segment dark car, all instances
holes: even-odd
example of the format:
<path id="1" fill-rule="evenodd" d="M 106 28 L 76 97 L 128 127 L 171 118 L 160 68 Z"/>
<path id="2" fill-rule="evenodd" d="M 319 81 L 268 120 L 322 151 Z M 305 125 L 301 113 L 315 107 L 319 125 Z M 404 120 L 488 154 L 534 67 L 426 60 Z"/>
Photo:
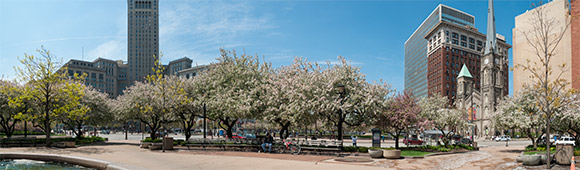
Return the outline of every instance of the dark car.
<path id="1" fill-rule="evenodd" d="M 407 145 L 422 145 L 424 141 L 417 139 L 404 139 L 403 143 Z"/>
<path id="2" fill-rule="evenodd" d="M 457 145 L 458 144 L 472 144 L 472 140 L 468 138 L 462 138 L 458 140 L 456 140 Z"/>

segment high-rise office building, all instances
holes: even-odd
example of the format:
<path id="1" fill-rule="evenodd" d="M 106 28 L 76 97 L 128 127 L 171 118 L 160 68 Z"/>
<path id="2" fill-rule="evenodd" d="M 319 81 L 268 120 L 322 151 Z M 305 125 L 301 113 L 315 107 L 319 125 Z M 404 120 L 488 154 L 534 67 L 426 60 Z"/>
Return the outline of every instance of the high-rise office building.
<path id="1" fill-rule="evenodd" d="M 158 0 L 128 0 L 128 54 L 127 52 L 128 58 L 129 73 L 128 78 L 130 82 L 137 81 L 143 81 L 149 75 L 153 74 L 152 68 L 155 67 L 155 61 L 159 59 L 159 17 Z"/>
<path id="2" fill-rule="evenodd" d="M 474 17 L 471 15 L 461 11 L 442 4 L 439 4 L 431 13 L 406 41 L 405 46 L 405 90 L 411 91 L 416 97 L 426 97 L 428 93 L 428 83 L 427 74 L 428 70 L 427 41 L 424 36 L 441 21 L 444 21 L 462 26 L 474 26 Z"/>
<path id="3" fill-rule="evenodd" d="M 158 0 L 128 0 L 128 39 L 127 64 L 121 60 L 115 61 L 102 58 L 98 58 L 92 62 L 77 60 L 71 60 L 64 65 L 68 67 L 68 75 L 73 77 L 76 72 L 79 75 L 86 74 L 85 84 L 106 93 L 111 97 L 115 97 L 122 94 L 125 89 L 136 81 L 144 81 L 147 76 L 155 73 L 151 70 L 155 67 L 155 61 L 159 61 L 159 39 Z M 191 68 L 192 60 L 186 57 L 169 62 L 167 66 L 166 64 L 164 74 L 177 75 L 179 71 Z"/>
<path id="4" fill-rule="evenodd" d="M 560 78 L 572 83 L 568 88 L 572 87 L 580 90 L 580 22 L 576 19 L 580 14 L 580 0 L 555 0 L 525 12 L 515 17 L 515 28 L 513 28 L 513 59 L 514 65 L 527 65 L 529 59 L 530 63 L 539 62 L 538 58 L 533 47 L 526 38 L 526 34 L 530 37 L 532 42 L 539 41 L 533 38 L 535 33 L 533 24 L 538 22 L 531 22 L 535 17 L 536 10 L 543 10 L 545 20 L 555 20 L 551 25 L 554 35 L 565 29 L 564 35 L 557 46 L 550 62 L 553 73 L 548 77 L 551 81 L 561 74 Z M 531 74 L 529 71 L 515 68 L 513 72 L 514 78 L 514 92 L 518 92 L 522 90 L 525 85 L 533 85 L 534 79 L 530 78 Z M 567 70 L 562 70 L 558 67 L 563 64 L 566 64 Z M 568 28 L 565 27 L 571 22 Z"/>

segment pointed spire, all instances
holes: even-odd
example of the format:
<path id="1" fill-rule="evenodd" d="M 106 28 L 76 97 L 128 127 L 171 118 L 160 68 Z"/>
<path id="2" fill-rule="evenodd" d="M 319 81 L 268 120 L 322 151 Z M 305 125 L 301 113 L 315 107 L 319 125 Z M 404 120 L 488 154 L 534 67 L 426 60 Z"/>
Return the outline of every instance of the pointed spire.
<path id="1" fill-rule="evenodd" d="M 464 77 L 472 78 L 472 76 L 467 68 L 465 64 L 463 64 L 462 68 L 457 77 L 457 78 Z"/>
<path id="2" fill-rule="evenodd" d="M 496 41 L 496 33 L 495 18 L 494 13 L 493 0 L 489 0 L 488 3 L 488 11 L 487 30 L 486 45 L 484 55 L 486 55 L 490 53 L 495 53 L 497 52 Z"/>

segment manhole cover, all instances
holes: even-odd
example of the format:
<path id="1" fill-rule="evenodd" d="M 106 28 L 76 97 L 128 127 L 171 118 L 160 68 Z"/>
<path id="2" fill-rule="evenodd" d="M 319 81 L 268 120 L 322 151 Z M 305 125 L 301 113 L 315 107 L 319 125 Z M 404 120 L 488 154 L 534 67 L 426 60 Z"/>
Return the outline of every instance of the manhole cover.
<path id="1" fill-rule="evenodd" d="M 344 162 L 373 162 L 373 160 L 369 158 L 359 157 L 346 157 L 344 158 L 338 158 L 334 159 L 335 161 Z"/>

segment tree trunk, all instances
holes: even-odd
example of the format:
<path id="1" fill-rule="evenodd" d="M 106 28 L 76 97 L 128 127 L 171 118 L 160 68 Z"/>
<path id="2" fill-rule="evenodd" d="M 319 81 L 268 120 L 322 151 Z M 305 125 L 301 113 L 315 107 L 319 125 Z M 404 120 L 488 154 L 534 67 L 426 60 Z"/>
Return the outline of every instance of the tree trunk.
<path id="1" fill-rule="evenodd" d="M 547 158 L 550 158 L 550 144 L 551 146 L 550 139 L 550 111 L 548 111 L 548 114 L 546 122 L 547 122 L 546 135 L 546 144 L 547 146 L 546 145 Z M 546 161 L 547 163 L 547 169 L 550 169 L 551 168 L 550 163 L 552 161 Z"/>
<path id="2" fill-rule="evenodd" d="M 237 120 L 237 119 L 232 120 L 230 124 L 229 119 L 231 118 L 227 118 L 224 120 L 221 121 L 226 125 L 226 132 L 227 138 L 228 138 L 232 139 L 233 135 L 233 126 L 236 124 Z M 222 127 L 223 129 L 223 126 Z"/>
<path id="3" fill-rule="evenodd" d="M 45 128 L 46 138 L 46 147 L 51 147 L 50 136 L 51 138 L 51 130 L 49 118 L 49 114 L 48 111 L 46 111 L 44 124 Z"/>
<path id="4" fill-rule="evenodd" d="M 77 127 L 78 131 L 78 134 L 73 128 L 73 131 L 75 131 L 76 137 L 78 139 L 82 138 L 83 134 L 82 130 L 82 126 L 80 123 Z"/>
<path id="5" fill-rule="evenodd" d="M 279 131 L 280 139 L 286 139 L 289 135 L 288 136 L 288 131 L 290 124 L 290 122 L 286 122 L 285 124 L 283 123 L 279 123 L 280 127 L 281 125 L 281 130 Z"/>
<path id="6" fill-rule="evenodd" d="M 394 135 L 395 141 L 395 149 L 399 149 L 399 134 L 398 133 Z"/>

